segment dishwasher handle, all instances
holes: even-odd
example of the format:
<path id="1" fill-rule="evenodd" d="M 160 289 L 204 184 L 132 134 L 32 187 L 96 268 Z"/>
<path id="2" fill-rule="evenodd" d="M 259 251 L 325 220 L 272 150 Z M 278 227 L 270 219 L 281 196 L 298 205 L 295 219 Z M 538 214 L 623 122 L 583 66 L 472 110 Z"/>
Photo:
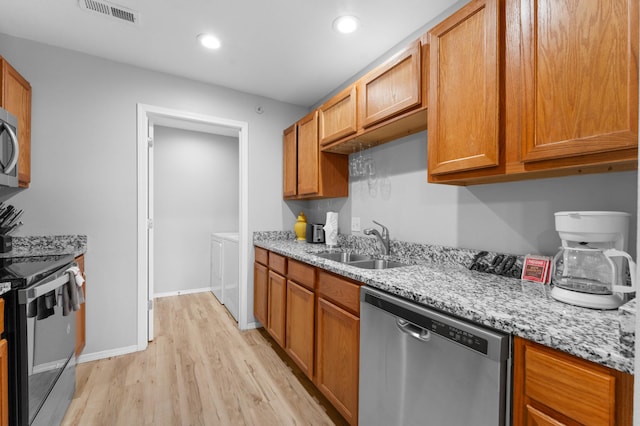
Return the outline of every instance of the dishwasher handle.
<path id="1" fill-rule="evenodd" d="M 431 332 L 421 327 L 415 325 L 401 318 L 396 318 L 396 324 L 399 330 L 406 334 L 407 334 L 416 339 L 425 342 L 431 341 Z"/>

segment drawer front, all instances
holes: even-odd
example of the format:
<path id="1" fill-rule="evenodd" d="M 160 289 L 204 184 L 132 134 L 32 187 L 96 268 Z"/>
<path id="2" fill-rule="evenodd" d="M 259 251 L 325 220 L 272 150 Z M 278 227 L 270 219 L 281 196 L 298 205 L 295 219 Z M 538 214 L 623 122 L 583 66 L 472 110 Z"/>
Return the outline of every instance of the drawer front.
<path id="1" fill-rule="evenodd" d="M 289 258 L 287 267 L 288 269 L 288 278 L 294 281 L 300 285 L 312 291 L 314 290 L 315 286 L 315 268 L 312 266 L 290 259 Z"/>
<path id="2" fill-rule="evenodd" d="M 255 261 L 262 264 L 266 266 L 268 265 L 268 251 L 265 249 L 259 247 L 255 247 Z"/>
<path id="3" fill-rule="evenodd" d="M 322 296 L 359 317 L 360 304 L 359 295 L 360 286 L 350 281 L 319 270 L 318 277 L 318 291 Z"/>
<path id="4" fill-rule="evenodd" d="M 277 272 L 282 275 L 287 275 L 287 258 L 272 252 L 269 252 L 268 261 L 268 265 L 270 269 Z"/>
<path id="5" fill-rule="evenodd" d="M 535 347 L 527 346 L 525 354 L 525 395 L 583 424 L 598 425 L 610 425 L 615 417 L 615 378 L 600 370 L 580 361 L 556 355 Z"/>

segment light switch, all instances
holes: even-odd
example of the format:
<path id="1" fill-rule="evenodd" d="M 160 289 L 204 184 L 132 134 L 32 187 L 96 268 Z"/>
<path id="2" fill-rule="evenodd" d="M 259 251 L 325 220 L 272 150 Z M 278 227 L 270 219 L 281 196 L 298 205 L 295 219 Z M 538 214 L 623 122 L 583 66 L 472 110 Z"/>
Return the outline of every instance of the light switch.
<path id="1" fill-rule="evenodd" d="M 360 232 L 361 228 L 360 227 L 360 217 L 352 217 L 351 227 L 351 231 L 354 232 Z"/>

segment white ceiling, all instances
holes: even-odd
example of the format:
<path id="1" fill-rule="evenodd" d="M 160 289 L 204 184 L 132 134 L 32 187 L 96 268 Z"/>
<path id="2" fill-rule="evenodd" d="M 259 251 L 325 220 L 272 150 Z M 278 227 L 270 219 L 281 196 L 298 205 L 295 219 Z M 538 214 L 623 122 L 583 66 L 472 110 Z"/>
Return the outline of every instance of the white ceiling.
<path id="1" fill-rule="evenodd" d="M 76 0 L 3 0 L 0 9 L 0 33 L 32 40 L 150 69 L 235 89 L 303 106 L 313 105 L 398 43 L 426 24 L 453 4 L 456 0 L 164 0 L 114 0 L 115 4 L 140 12 L 140 25 L 134 25 L 82 10 Z M 358 33 L 345 35 L 334 32 L 330 24 L 340 14 L 353 14 L 361 21 Z M 221 39 L 222 48 L 217 51 L 206 51 L 196 41 L 196 35 L 211 31 Z"/>

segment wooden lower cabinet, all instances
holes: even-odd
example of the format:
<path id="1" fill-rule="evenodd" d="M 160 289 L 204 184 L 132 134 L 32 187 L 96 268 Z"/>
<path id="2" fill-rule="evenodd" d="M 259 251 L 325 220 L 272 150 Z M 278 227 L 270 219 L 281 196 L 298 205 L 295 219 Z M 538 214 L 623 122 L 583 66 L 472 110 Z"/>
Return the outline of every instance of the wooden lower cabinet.
<path id="1" fill-rule="evenodd" d="M 267 323 L 268 301 L 268 267 L 257 262 L 254 262 L 254 316 L 266 329 Z"/>
<path id="2" fill-rule="evenodd" d="M 286 296 L 287 290 L 286 282 L 286 278 L 279 274 L 273 271 L 269 271 L 268 276 L 268 303 L 267 322 L 266 329 L 281 347 L 285 347 Z"/>
<path id="3" fill-rule="evenodd" d="M 358 419 L 359 342 L 360 318 L 345 310 L 323 298 L 319 296 L 317 304 L 316 353 L 316 385 L 351 425 L 357 425 Z"/>
<path id="4" fill-rule="evenodd" d="M 273 338 L 351 425 L 358 425 L 359 343 L 359 290 L 361 284 L 324 271 L 307 264 L 256 247 L 256 261 L 254 265 L 254 315 Z"/>
<path id="5" fill-rule="evenodd" d="M 520 338 L 514 337 L 513 425 L 522 426 L 564 425 L 571 426 L 584 425 L 595 426 L 606 425 L 627 426 L 632 424 L 633 410 L 633 376 L 576 357 Z"/>
<path id="6" fill-rule="evenodd" d="M 311 380 L 313 377 L 314 347 L 315 296 L 314 292 L 307 289 L 291 280 L 288 280 L 287 284 L 286 305 L 286 342 L 285 349 L 288 354 Z"/>
<path id="7" fill-rule="evenodd" d="M 80 304 L 80 309 L 76 313 L 76 338 L 75 355 L 76 357 L 80 355 L 86 344 L 86 281 L 81 289 L 85 299 L 85 303 Z M 85 278 L 85 269 L 84 254 L 75 258 L 81 273 Z"/>

